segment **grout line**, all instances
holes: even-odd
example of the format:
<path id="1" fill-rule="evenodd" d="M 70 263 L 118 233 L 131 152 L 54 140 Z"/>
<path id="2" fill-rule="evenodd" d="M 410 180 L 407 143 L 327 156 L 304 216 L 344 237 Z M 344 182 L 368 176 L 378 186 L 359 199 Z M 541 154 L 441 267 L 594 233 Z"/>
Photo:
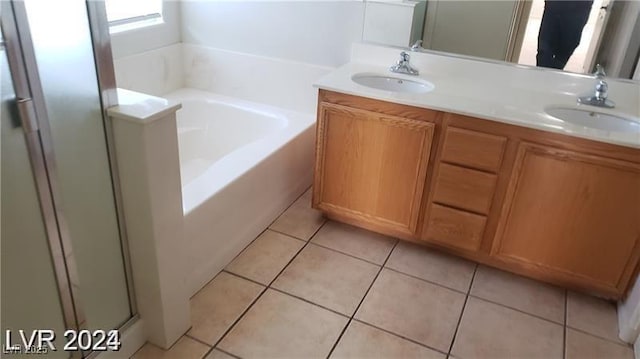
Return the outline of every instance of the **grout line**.
<path id="1" fill-rule="evenodd" d="M 479 268 L 479 264 L 476 264 L 475 269 L 474 267 L 474 272 L 470 281 L 469 286 L 466 293 L 467 295 L 471 295 L 471 289 L 472 289 L 475 278 L 475 276 Z"/>
<path id="2" fill-rule="evenodd" d="M 563 326 L 563 324 L 537 315 L 535 314 L 530 313 L 517 308 L 511 307 L 501 303 L 488 299 L 473 294 L 469 294 L 470 297 L 477 299 L 496 305 L 524 314 L 528 316 L 548 322 L 556 325 Z"/>
<path id="3" fill-rule="evenodd" d="M 566 329 L 570 329 L 577 332 L 602 340 L 609 342 L 611 344 L 616 344 L 620 346 L 633 348 L 633 344 L 630 344 L 625 342 L 619 341 L 615 341 L 609 338 L 605 338 L 583 330 L 581 329 L 570 327 L 566 327 Z"/>
<path id="4" fill-rule="evenodd" d="M 394 336 L 418 345 L 422 347 L 442 354 L 446 356 L 448 352 L 445 352 L 440 349 L 434 348 L 410 338 L 404 336 L 390 331 L 381 327 L 379 327 L 375 325 L 358 318 L 353 318 L 353 321 L 355 321 L 374 328 Z"/>
<path id="5" fill-rule="evenodd" d="M 566 353 L 567 349 L 566 348 L 567 326 L 567 310 L 568 294 L 568 290 L 565 289 L 564 294 L 564 316 L 563 337 L 563 359 L 566 359 Z"/>
<path id="6" fill-rule="evenodd" d="M 460 315 L 457 322 L 453 337 L 452 338 L 447 354 L 447 356 L 450 356 L 457 336 L 462 319 L 468 300 L 470 296 L 471 295 L 467 294 L 464 301 Z M 473 272 L 471 282 L 469 286 L 469 291 L 475 278 L 478 269 L 478 265 L 476 263 L 476 265 Z"/>
<path id="7" fill-rule="evenodd" d="M 267 289 L 269 289 L 294 298 L 298 299 L 307 303 L 331 312 L 335 314 L 339 315 L 345 318 L 349 318 L 349 316 L 343 313 L 341 313 L 333 309 L 320 305 L 309 300 L 298 296 L 287 292 L 281 289 L 275 288 L 276 287 L 271 287 Z"/>
<path id="8" fill-rule="evenodd" d="M 309 242 L 311 237 L 309 239 L 305 239 L 297 237 L 293 235 L 268 227 L 267 230 L 269 230 L 295 239 L 298 240 L 305 242 Z M 325 225 L 324 224 L 324 221 L 323 223 L 321 226 Z M 315 236 L 315 231 L 314 234 Z M 325 221 L 326 223 L 326 220 Z"/>
<path id="9" fill-rule="evenodd" d="M 213 348 L 214 347 L 210 344 L 206 342 L 195 337 L 187 333 L 183 334 L 183 337 L 186 337 L 198 342 L 207 346 L 211 348 Z"/>
<path id="10" fill-rule="evenodd" d="M 308 240 L 305 240 L 294 236 L 290 234 L 269 228 L 266 228 L 265 231 L 266 232 L 268 231 L 276 233 L 298 241 L 304 242 L 308 242 Z"/>
<path id="11" fill-rule="evenodd" d="M 264 294 L 269 288 L 276 290 L 278 289 L 272 288 L 270 287 L 275 281 L 293 261 L 306 246 L 308 245 L 309 241 L 305 241 L 305 243 L 296 253 L 282 269 L 267 286 L 261 283 L 231 272 L 227 272 L 224 268 L 220 273 L 224 272 L 246 280 L 250 281 L 263 287 L 261 292 L 229 327 L 223 334 L 216 342 L 213 347 L 210 351 L 215 348 L 226 353 L 237 357 L 237 356 L 227 352 L 217 347 L 219 344 L 237 324 L 237 323 L 241 321 L 245 314 L 252 308 L 255 303 L 257 303 Z M 326 221 L 312 234 L 311 238 L 321 229 Z M 265 231 L 270 229 L 266 227 Z M 306 189 L 303 194 L 306 193 Z M 284 293 L 288 295 L 290 294 Z M 339 314 L 343 316 L 345 315 Z"/>
<path id="12" fill-rule="evenodd" d="M 206 283 L 195 293 L 189 298 L 190 300 L 198 294 L 218 276 L 220 272 L 225 271 L 227 266 L 244 253 L 246 249 L 250 246 L 268 230 L 305 242 L 311 241 L 298 238 L 289 234 L 274 230 L 269 227 L 279 218 L 301 198 L 308 190 L 312 189 L 312 185 L 304 190 L 302 194 L 300 195 L 286 208 L 262 231 L 235 256 L 219 273 Z M 320 228 L 326 223 L 326 219 L 320 227 Z M 317 233 L 317 230 L 312 236 Z M 294 257 L 298 255 L 299 251 Z M 250 279 L 242 277 L 244 279 Z M 257 283 L 259 284 L 263 285 L 265 284 Z"/>
<path id="13" fill-rule="evenodd" d="M 350 325 L 363 303 L 365 299 L 371 290 L 373 286 L 377 280 L 383 269 L 399 242 L 399 240 L 395 238 L 395 242 L 382 265 L 380 266 L 376 275 L 372 281 L 353 312 L 345 326 L 336 340 L 327 356 L 328 359 L 334 351 L 347 329 Z"/>
<path id="14" fill-rule="evenodd" d="M 266 287 L 271 288 L 274 283 L 279 277 L 291 264 L 297 257 L 309 244 L 311 240 L 320 230 L 324 225 L 326 222 L 325 220 L 311 236 L 309 240 L 303 241 L 305 242 L 304 244 L 287 263 L 281 270 L 270 282 Z"/>
<path id="15" fill-rule="evenodd" d="M 312 185 L 306 188 L 302 193 L 302 194 L 295 198 L 279 215 L 271 222 L 269 224 L 267 227 L 267 229 L 269 228 L 289 209 L 302 197 L 311 189 L 311 191 L 313 187 L 313 183 Z"/>
<path id="16" fill-rule="evenodd" d="M 268 230 L 270 228 L 266 228 L 259 234 L 249 243 L 230 261 L 224 266 L 220 272 L 216 274 L 213 278 L 206 283 L 188 299 L 190 300 L 192 299 L 208 286 L 220 273 L 225 272 L 226 272 L 226 267 L 228 266 L 246 251 L 248 247 L 249 247 Z M 244 278 L 247 279 L 249 278 Z"/>
<path id="17" fill-rule="evenodd" d="M 361 258 L 356 256 L 327 246 L 314 242 L 309 241 L 314 245 L 326 249 L 327 249 L 337 253 L 339 253 L 350 257 L 356 259 L 372 264 L 378 267 L 381 267 L 382 265 L 378 263 L 373 262 L 369 260 Z"/>
<path id="18" fill-rule="evenodd" d="M 263 295 L 267 291 L 267 287 L 263 288 L 259 295 L 254 299 L 234 322 L 227 329 L 220 337 L 213 346 L 214 348 L 218 346 L 220 343 L 235 326 L 244 316 L 253 306 Z"/>
<path id="19" fill-rule="evenodd" d="M 387 267 L 383 267 L 389 270 L 418 280 L 450 290 L 460 294 L 466 295 L 469 294 L 465 292 L 458 289 L 456 289 L 446 286 L 442 284 L 431 281 L 414 275 L 403 272 L 393 268 Z"/>
<path id="20" fill-rule="evenodd" d="M 228 274 L 245 280 L 261 286 L 262 287 L 266 288 L 269 286 L 264 284 L 250 278 L 243 276 L 243 275 L 232 272 L 225 269 L 224 269 L 220 272 L 222 273 L 223 272 Z"/>
<path id="21" fill-rule="evenodd" d="M 241 359 L 241 357 L 224 350 L 223 349 L 214 347 L 211 351 L 215 350 L 214 349 L 224 353 L 234 358 Z"/>

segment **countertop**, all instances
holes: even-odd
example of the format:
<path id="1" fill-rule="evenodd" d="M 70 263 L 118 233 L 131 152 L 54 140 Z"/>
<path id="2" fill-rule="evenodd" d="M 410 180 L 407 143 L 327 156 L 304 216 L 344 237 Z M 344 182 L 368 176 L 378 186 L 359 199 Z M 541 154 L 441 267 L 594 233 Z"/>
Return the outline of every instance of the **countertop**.
<path id="1" fill-rule="evenodd" d="M 596 81 L 592 76 L 478 60 L 432 52 L 408 52 L 411 56 L 411 64 L 421 72 L 419 76 L 402 75 L 389 72 L 388 68 L 396 62 L 402 49 L 397 48 L 357 43 L 352 48 L 351 62 L 335 70 L 317 81 L 314 85 L 321 89 L 413 106 L 455 113 L 515 125 L 635 148 L 640 148 L 640 133 L 613 132 L 585 127 L 560 120 L 545 113 L 545 108 L 552 106 L 593 108 L 599 112 L 623 115 L 627 117 L 640 118 L 640 82 L 624 81 L 608 78 L 609 98 L 617 104 L 613 109 L 598 108 L 577 104 L 577 98 L 594 92 Z M 418 78 L 435 84 L 435 90 L 420 94 L 389 92 L 359 85 L 351 80 L 352 74 L 367 73 L 386 74 L 410 80 Z"/>

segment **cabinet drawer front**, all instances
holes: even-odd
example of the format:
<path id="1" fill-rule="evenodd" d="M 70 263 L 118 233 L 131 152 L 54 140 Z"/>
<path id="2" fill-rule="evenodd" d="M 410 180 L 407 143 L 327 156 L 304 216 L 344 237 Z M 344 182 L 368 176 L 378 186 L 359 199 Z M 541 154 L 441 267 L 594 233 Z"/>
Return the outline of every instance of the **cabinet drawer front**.
<path id="1" fill-rule="evenodd" d="M 431 210 L 428 224 L 426 232 L 426 240 L 440 243 L 467 250 L 474 251 L 479 249 L 483 235 L 486 222 L 486 217 L 434 204 L 433 203 Z"/>
<path id="2" fill-rule="evenodd" d="M 491 205 L 495 187 L 496 179 L 496 175 L 486 173 L 442 163 L 439 168 L 433 200 L 435 202 L 478 213 L 484 214 L 488 214 Z"/>
<path id="3" fill-rule="evenodd" d="M 462 165 L 481 170 L 492 172 L 497 172 L 500 167 L 506 143 L 506 138 L 454 127 L 448 127 L 446 131 L 444 144 L 442 154 L 442 160 L 446 162 Z"/>

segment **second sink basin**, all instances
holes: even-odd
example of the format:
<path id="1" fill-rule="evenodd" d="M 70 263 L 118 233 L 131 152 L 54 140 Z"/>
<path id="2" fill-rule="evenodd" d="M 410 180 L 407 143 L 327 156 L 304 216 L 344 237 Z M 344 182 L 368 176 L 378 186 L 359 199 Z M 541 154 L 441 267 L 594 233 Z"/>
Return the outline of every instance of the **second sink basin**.
<path id="1" fill-rule="evenodd" d="M 352 76 L 351 80 L 360 85 L 386 91 L 408 93 L 425 93 L 433 90 L 435 86 L 431 83 L 420 79 L 409 79 L 379 74 L 367 73 L 359 73 Z"/>
<path id="2" fill-rule="evenodd" d="M 558 119 L 581 126 L 614 132 L 640 133 L 640 120 L 636 120 L 622 116 L 600 112 L 594 109 L 587 109 L 564 107 L 550 107 L 544 110 L 546 113 Z"/>

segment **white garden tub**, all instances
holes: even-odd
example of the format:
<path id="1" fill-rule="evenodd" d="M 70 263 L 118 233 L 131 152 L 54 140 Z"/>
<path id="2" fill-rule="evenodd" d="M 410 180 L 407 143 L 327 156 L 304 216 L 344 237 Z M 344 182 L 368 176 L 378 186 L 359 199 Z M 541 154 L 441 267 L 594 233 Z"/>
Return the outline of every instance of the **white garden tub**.
<path id="1" fill-rule="evenodd" d="M 181 172 L 185 236 L 188 246 L 188 286 L 193 294 L 211 279 L 260 233 L 292 202 L 311 184 L 313 168 L 315 116 L 311 114 L 302 114 L 270 106 L 192 89 L 184 88 L 163 96 L 169 100 L 181 102 L 183 107 L 177 114 L 177 122 Z"/>

